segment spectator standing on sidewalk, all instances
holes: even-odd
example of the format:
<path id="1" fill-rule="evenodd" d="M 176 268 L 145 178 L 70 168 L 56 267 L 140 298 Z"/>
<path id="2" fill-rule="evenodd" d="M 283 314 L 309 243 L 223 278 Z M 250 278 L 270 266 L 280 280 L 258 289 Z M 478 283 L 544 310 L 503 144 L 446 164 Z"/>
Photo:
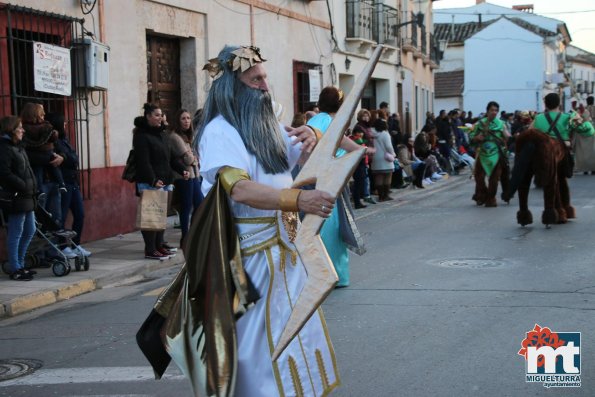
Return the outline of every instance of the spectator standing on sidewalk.
<path id="1" fill-rule="evenodd" d="M 446 161 L 446 170 L 451 173 L 456 173 L 451 164 L 450 163 L 450 153 L 452 138 L 453 137 L 452 133 L 450 117 L 447 115 L 445 110 L 441 110 L 439 116 L 439 117 L 436 121 L 436 135 L 438 139 L 438 148 L 441 155 Z"/>
<path id="2" fill-rule="evenodd" d="M 185 178 L 189 178 L 189 173 L 185 169 L 182 163 L 171 158 L 171 152 L 163 123 L 163 114 L 161 109 L 155 105 L 146 103 L 143 105 L 144 115 L 134 118 L 133 145 L 135 151 L 136 169 L 136 186 L 139 193 L 145 190 L 158 190 L 173 191 L 173 169 Z M 141 231 L 145 244 L 145 258 L 152 259 L 167 259 L 175 254 L 164 247 L 164 231 L 148 231 Z"/>
<path id="3" fill-rule="evenodd" d="M 56 150 L 64 159 L 60 167 L 64 180 L 66 191 L 61 192 L 61 209 L 62 219 L 61 226 L 65 229 L 66 218 L 69 211 L 72 213 L 72 224 L 71 229 L 77 234 L 71 239 L 76 246 L 72 247 L 67 246 L 62 251 L 66 257 L 72 257 L 77 256 L 77 252 L 85 256 L 90 256 L 91 252 L 85 249 L 81 245 L 81 238 L 83 230 L 85 214 L 82 193 L 80 189 L 79 178 L 79 157 L 76 151 L 71 144 L 65 132 L 65 122 L 64 115 L 59 113 L 48 113 L 46 118 L 58 133 L 58 139 L 55 144 Z"/>
<path id="4" fill-rule="evenodd" d="M 371 156 L 365 155 L 360 164 L 354 173 L 354 181 L 356 182 L 354 188 L 354 200 L 356 208 L 365 208 L 366 206 L 362 204 L 359 198 L 361 197 L 366 202 L 370 204 L 377 204 L 370 194 L 370 182 L 369 175 L 370 171 L 369 167 Z M 369 140 L 365 137 L 372 137 L 372 132 L 370 124 L 371 113 L 366 109 L 361 109 L 357 115 L 357 122 L 353 129 L 353 135 L 360 134 L 362 135 L 361 142 L 354 140 L 357 143 L 365 146 L 369 146 Z"/>
<path id="5" fill-rule="evenodd" d="M 185 170 L 188 174 L 188 179 L 179 173 L 175 173 L 174 184 L 176 194 L 179 198 L 180 206 L 180 210 L 179 214 L 181 229 L 181 237 L 180 246 L 182 246 L 189 228 L 191 216 L 194 210 L 199 206 L 203 199 L 201 188 L 201 181 L 199 173 L 199 162 L 198 155 L 192 146 L 194 136 L 194 132 L 192 126 L 190 113 L 184 109 L 180 109 L 176 114 L 170 126 L 168 136 L 171 149 L 172 159 L 175 161 L 182 162 Z"/>
<path id="6" fill-rule="evenodd" d="M 3 191 L 14 195 L 12 202 L 6 210 L 8 217 L 7 244 L 9 273 L 12 280 L 25 281 L 31 280 L 36 272 L 25 269 L 24 264 L 25 255 L 35 231 L 35 218 L 34 211 L 36 204 L 36 193 L 37 189 L 36 180 L 25 151 L 21 145 L 24 132 L 20 119 L 14 116 L 0 118 L 0 185 Z"/>
<path id="7" fill-rule="evenodd" d="M 48 211 L 58 225 L 62 222 L 61 205 L 61 192 L 66 190 L 64 183 L 62 174 L 59 168 L 63 161 L 63 157 L 54 152 L 54 144 L 58 137 L 58 133 L 53 128 L 51 124 L 45 120 L 45 112 L 42 104 L 29 102 L 25 104 L 21 113 L 21 119 L 25 132 L 23 139 L 29 161 L 37 181 L 37 186 L 42 195 L 40 196 L 39 205 Z"/>
<path id="8" fill-rule="evenodd" d="M 389 195 L 390 191 L 392 176 L 394 169 L 394 162 L 396 155 L 392 145 L 390 136 L 388 132 L 388 126 L 385 120 L 378 118 L 375 122 L 374 127 L 376 134 L 376 152 L 373 158 L 371 167 L 374 178 L 374 184 L 377 190 L 380 202 L 385 201 L 394 199 Z"/>

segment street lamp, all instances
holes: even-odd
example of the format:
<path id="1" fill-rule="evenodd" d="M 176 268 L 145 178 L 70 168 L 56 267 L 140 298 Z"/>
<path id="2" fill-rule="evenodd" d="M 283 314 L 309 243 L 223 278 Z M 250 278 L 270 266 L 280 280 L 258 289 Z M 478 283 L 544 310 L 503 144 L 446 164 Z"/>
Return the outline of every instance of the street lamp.
<path id="1" fill-rule="evenodd" d="M 345 70 L 348 71 L 349 71 L 350 67 L 352 61 L 346 56 L 345 63 Z"/>
<path id="2" fill-rule="evenodd" d="M 439 59 L 442 59 L 446 50 L 448 46 L 448 40 L 446 39 L 441 39 L 438 41 Z"/>
<path id="3" fill-rule="evenodd" d="M 397 24 L 395 28 L 398 29 L 409 24 L 415 24 L 419 26 L 417 27 L 422 27 L 424 23 L 424 15 L 421 11 L 417 13 L 412 13 L 412 17 L 414 17 L 409 21 L 403 22 L 399 24 Z"/>

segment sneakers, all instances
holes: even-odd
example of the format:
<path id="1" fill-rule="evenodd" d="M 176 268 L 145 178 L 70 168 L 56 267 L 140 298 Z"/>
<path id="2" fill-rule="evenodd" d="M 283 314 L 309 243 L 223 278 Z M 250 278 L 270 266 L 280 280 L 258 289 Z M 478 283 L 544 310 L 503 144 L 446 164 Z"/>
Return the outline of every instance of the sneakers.
<path id="1" fill-rule="evenodd" d="M 13 273 L 9 276 L 11 280 L 20 281 L 30 281 L 33 279 L 33 275 L 31 273 L 27 273 L 24 269 L 20 269 Z"/>
<path id="2" fill-rule="evenodd" d="M 432 174 L 431 177 L 432 180 L 438 180 L 442 179 L 442 175 L 439 175 L 441 174 L 435 172 L 435 173 Z"/>
<path id="3" fill-rule="evenodd" d="M 162 249 L 163 248 L 172 252 L 177 252 L 178 248 L 176 248 L 172 246 L 166 242 L 165 241 L 162 245 Z"/>
<path id="4" fill-rule="evenodd" d="M 64 256 L 69 259 L 76 258 L 78 255 L 72 248 L 68 247 L 66 247 L 61 251 Z"/>
<path id="5" fill-rule="evenodd" d="M 177 254 L 176 253 L 172 251 L 162 247 L 163 248 L 158 249 L 158 253 L 159 252 L 164 255 L 168 257 L 173 257 Z"/>
<path id="6" fill-rule="evenodd" d="M 81 246 L 80 245 L 76 245 L 74 250 L 72 251 L 78 251 L 78 253 L 86 257 L 92 256 L 90 255 L 93 254 L 89 251 L 85 249 Z"/>
<path id="7" fill-rule="evenodd" d="M 169 259 L 169 256 L 167 255 L 162 254 L 160 251 L 154 251 L 151 253 L 145 253 L 145 258 L 148 259 L 164 260 Z"/>
<path id="8" fill-rule="evenodd" d="M 377 204 L 377 202 L 373 197 L 369 196 L 368 197 L 364 197 L 363 200 L 368 203 L 373 204 Z"/>
<path id="9" fill-rule="evenodd" d="M 435 183 L 429 178 L 424 178 L 426 179 L 423 179 L 422 183 L 425 185 L 430 185 Z"/>

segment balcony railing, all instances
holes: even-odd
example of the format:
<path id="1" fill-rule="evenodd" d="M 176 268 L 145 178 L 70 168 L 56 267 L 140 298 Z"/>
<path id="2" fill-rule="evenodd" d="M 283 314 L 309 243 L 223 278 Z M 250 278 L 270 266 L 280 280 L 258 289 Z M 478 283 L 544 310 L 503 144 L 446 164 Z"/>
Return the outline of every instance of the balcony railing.
<path id="1" fill-rule="evenodd" d="M 400 37 L 400 33 L 397 27 L 399 23 L 399 13 L 397 9 L 382 3 L 376 3 L 372 0 L 346 0 L 347 30 L 347 38 L 352 39 L 360 39 L 374 41 L 379 44 L 384 44 L 395 47 L 399 47 Z"/>
<path id="2" fill-rule="evenodd" d="M 395 47 L 398 47 L 400 40 L 399 30 L 397 27 L 399 23 L 399 14 L 397 9 L 381 3 L 377 3 L 376 8 L 377 16 L 375 20 L 379 22 L 374 26 L 374 40 L 380 44 L 384 44 Z"/>
<path id="3" fill-rule="evenodd" d="M 423 56 L 425 56 L 428 54 L 427 49 L 427 36 L 425 26 L 422 26 L 420 30 L 421 32 L 421 51 Z"/>
<path id="4" fill-rule="evenodd" d="M 347 30 L 347 38 L 353 38 L 370 40 L 374 40 L 374 30 L 376 13 L 373 1 L 369 0 L 346 0 Z"/>
<path id="5" fill-rule="evenodd" d="M 416 25 L 412 25 L 411 28 L 411 44 L 414 48 L 418 48 L 418 26 Z"/>

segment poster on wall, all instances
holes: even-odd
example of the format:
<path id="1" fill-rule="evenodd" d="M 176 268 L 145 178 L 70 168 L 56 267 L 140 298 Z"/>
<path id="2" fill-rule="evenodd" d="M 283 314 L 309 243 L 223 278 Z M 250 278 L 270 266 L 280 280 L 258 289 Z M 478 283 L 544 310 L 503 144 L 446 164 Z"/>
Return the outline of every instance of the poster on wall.
<path id="1" fill-rule="evenodd" d="M 33 42 L 33 52 L 34 90 L 66 96 L 71 96 L 71 68 L 70 49 L 66 48 L 39 42 Z"/>
<path id="2" fill-rule="evenodd" d="M 320 74 L 319 70 L 315 69 L 311 69 L 308 71 L 309 73 L 310 100 L 308 101 L 312 102 L 318 102 L 319 96 L 321 89 Z"/>

